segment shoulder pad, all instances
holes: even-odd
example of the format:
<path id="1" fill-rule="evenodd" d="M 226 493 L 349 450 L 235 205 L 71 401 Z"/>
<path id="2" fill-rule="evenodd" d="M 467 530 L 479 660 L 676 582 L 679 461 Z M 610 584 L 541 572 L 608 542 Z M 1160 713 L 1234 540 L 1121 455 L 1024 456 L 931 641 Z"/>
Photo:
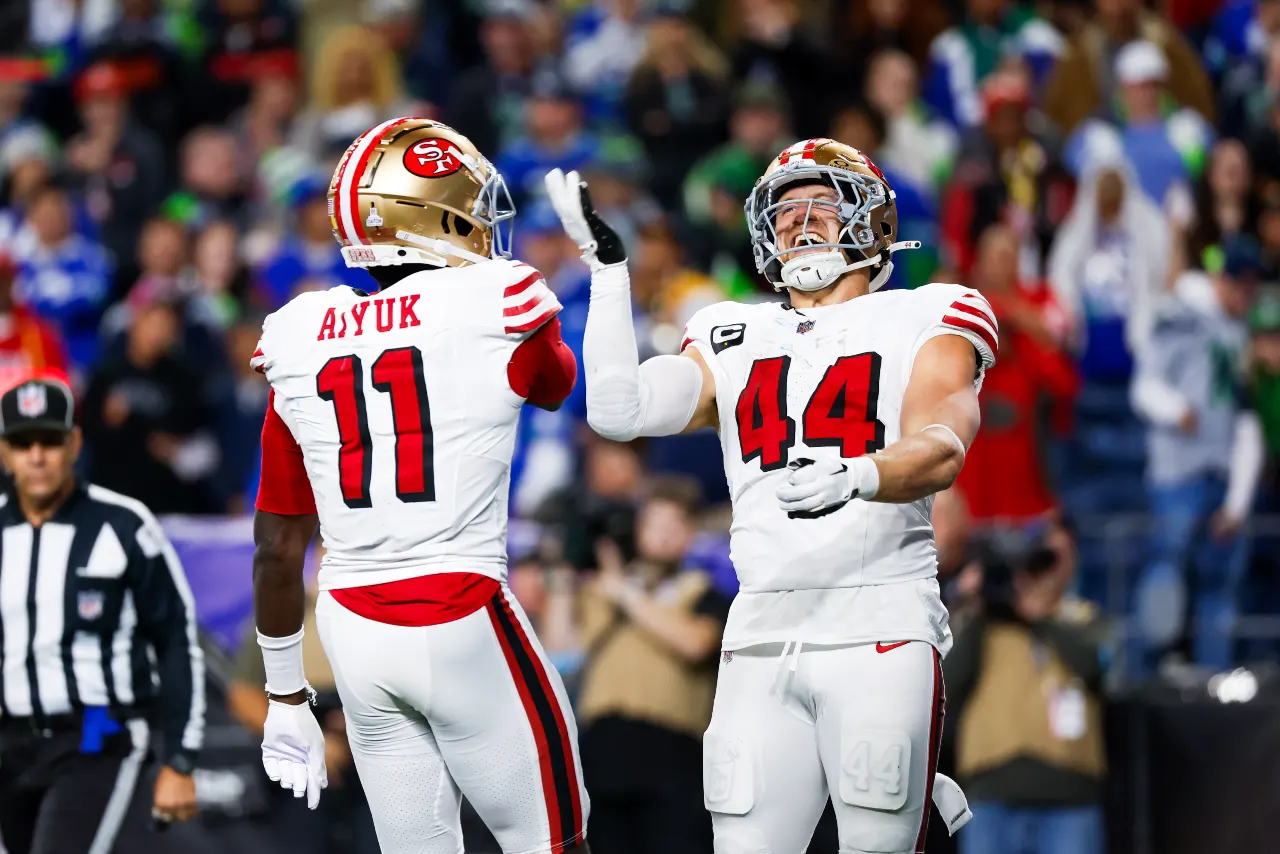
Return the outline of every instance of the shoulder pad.
<path id="1" fill-rule="evenodd" d="M 530 265 L 511 261 L 500 282 L 502 286 L 502 317 L 504 335 L 525 339 L 559 313 L 562 307 L 557 297 L 547 285 L 542 274 Z"/>
<path id="2" fill-rule="evenodd" d="M 999 331 L 995 313 L 987 299 L 974 289 L 956 284 L 934 283 L 917 288 L 913 293 L 919 295 L 924 302 L 922 306 L 926 323 L 960 335 L 970 340 L 978 350 L 985 368 L 993 365 L 998 351 L 998 339 Z"/>

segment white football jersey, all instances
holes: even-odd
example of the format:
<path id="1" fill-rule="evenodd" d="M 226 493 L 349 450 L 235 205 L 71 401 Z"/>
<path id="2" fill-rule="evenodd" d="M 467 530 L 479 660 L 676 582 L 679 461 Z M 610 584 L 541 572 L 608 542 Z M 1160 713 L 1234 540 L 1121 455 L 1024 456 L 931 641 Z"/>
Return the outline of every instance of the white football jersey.
<path id="1" fill-rule="evenodd" d="M 302 294 L 266 319 L 255 362 L 271 381 L 276 410 L 300 446 L 316 503 L 326 553 L 320 575 L 321 589 L 370 585 L 434 573 L 464 571 L 504 578 L 509 474 L 522 400 L 509 386 L 507 367 L 517 346 L 557 313 L 561 306 L 536 270 L 519 262 L 496 260 L 471 266 L 412 274 L 384 292 L 367 295 L 348 287 Z"/>
<path id="2" fill-rule="evenodd" d="M 932 497 L 901 505 L 854 500 L 814 518 L 783 512 L 776 497 L 793 461 L 826 457 L 851 458 L 878 451 L 901 438 L 900 413 L 917 351 L 933 336 L 953 333 L 971 341 L 981 362 L 975 381 L 980 387 L 981 371 L 994 364 L 998 335 L 993 311 L 978 292 L 958 285 L 932 284 L 913 290 L 879 291 L 836 305 L 796 310 L 778 303 L 721 303 L 699 311 L 686 327 L 686 343 L 697 348 L 715 376 L 720 435 L 733 510 L 730 553 L 742 588 L 725 632 L 725 647 L 778 640 L 830 643 L 869 639 L 920 639 L 944 648 L 949 642 L 945 611 L 937 594 L 935 548 L 931 523 Z"/>

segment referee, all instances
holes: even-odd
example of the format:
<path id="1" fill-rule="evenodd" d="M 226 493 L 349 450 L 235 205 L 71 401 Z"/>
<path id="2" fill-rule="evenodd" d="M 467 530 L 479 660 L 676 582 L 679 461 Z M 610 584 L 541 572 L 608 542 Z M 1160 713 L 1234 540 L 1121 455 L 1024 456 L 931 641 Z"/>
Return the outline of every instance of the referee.
<path id="1" fill-rule="evenodd" d="M 163 766 L 157 778 L 151 814 L 161 822 L 184 820 L 195 815 L 194 761 L 202 743 L 205 705 L 202 654 L 197 644 L 194 602 L 178 559 L 153 515 L 140 502 L 77 480 L 73 471 L 83 441 L 73 419 L 73 397 L 66 384 L 33 378 L 0 396 L 0 452 L 13 483 L 0 498 L 0 841 L 10 854 L 107 854 L 112 851 L 151 750 L 149 720 L 157 720 L 163 735 Z"/>

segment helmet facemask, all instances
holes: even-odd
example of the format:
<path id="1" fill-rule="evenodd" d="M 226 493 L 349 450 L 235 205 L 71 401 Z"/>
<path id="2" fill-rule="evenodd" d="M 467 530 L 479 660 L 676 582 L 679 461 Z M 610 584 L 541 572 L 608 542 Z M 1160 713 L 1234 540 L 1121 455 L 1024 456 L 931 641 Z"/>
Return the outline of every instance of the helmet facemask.
<path id="1" fill-rule="evenodd" d="M 464 165 L 482 184 L 470 214 L 472 220 L 492 232 L 491 258 L 510 258 L 512 253 L 515 210 L 514 203 L 504 179 L 491 162 L 481 156 L 479 164 L 472 156 L 463 156 Z"/>
<path id="2" fill-rule="evenodd" d="M 885 217 L 873 215 L 883 206 L 892 204 L 896 194 L 873 175 L 811 163 L 783 168 L 761 180 L 747 199 L 746 216 L 752 239 L 757 268 L 776 289 L 791 288 L 804 291 L 817 291 L 829 286 L 850 271 L 875 266 L 871 291 L 881 286 L 892 270 L 891 253 L 917 243 L 893 243 L 892 225 Z M 810 229 L 816 209 L 825 209 L 834 213 L 839 223 L 839 230 L 834 242 L 813 243 L 783 248 L 776 227 L 778 213 L 798 205 L 806 206 L 798 233 L 825 233 L 825 228 Z M 834 199 L 807 198 L 779 199 L 789 188 L 805 184 L 820 185 L 836 190 Z"/>

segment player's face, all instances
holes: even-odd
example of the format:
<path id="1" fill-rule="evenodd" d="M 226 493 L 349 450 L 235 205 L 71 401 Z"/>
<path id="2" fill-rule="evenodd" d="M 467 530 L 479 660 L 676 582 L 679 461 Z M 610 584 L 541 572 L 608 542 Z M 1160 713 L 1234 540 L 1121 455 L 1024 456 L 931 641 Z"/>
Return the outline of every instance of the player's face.
<path id="1" fill-rule="evenodd" d="M 781 194 L 780 201 L 784 203 L 774 216 L 779 248 L 784 251 L 812 245 L 837 243 L 842 225 L 838 216 L 840 196 L 836 189 L 818 184 L 807 184 L 794 187 Z M 827 251 L 822 249 L 807 249 L 801 248 L 785 257 L 794 258 L 816 251 Z"/>

